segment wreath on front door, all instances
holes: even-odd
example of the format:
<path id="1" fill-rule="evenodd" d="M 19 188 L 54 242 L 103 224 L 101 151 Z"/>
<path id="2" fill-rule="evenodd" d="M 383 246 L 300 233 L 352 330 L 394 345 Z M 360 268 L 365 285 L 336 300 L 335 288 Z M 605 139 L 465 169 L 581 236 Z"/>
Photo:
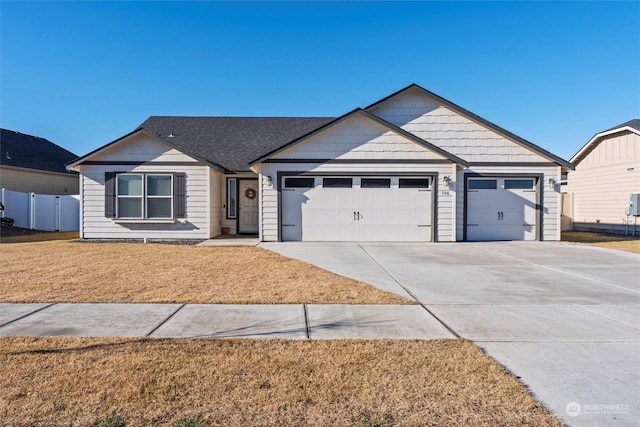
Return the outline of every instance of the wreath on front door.
<path id="1" fill-rule="evenodd" d="M 255 198 L 257 194 L 256 190 L 252 188 L 247 188 L 245 191 L 245 195 L 248 199 L 252 200 L 255 199 Z"/>

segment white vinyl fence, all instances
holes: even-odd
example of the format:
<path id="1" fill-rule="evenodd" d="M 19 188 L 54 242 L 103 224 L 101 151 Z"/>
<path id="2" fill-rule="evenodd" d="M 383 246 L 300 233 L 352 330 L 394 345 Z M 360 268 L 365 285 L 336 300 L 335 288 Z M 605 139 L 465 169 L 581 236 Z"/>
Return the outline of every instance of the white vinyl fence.
<path id="1" fill-rule="evenodd" d="M 68 196 L 43 195 L 32 193 L 25 193 L 8 190 L 2 188 L 0 199 L 4 207 L 1 216 L 15 219 L 14 226 L 18 227 L 46 231 L 74 231 L 79 230 L 79 196 L 75 195 Z"/>

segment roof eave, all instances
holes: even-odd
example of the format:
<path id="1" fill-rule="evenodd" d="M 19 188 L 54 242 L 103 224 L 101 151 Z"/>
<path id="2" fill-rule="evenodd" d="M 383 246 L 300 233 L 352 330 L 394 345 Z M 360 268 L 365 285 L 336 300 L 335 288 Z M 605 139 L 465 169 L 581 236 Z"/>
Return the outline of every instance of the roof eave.
<path id="1" fill-rule="evenodd" d="M 65 172 L 48 170 L 44 169 L 39 169 L 27 167 L 17 166 L 12 165 L 0 164 L 0 168 L 12 169 L 29 172 L 37 172 L 42 173 L 53 174 L 63 176 L 73 177 L 77 177 L 77 171 L 69 171 Z"/>
<path id="2" fill-rule="evenodd" d="M 306 139 L 315 135 L 330 127 L 331 127 L 345 120 L 351 115 L 361 108 L 357 108 L 307 133 L 273 150 L 248 163 L 250 167 L 262 162 L 267 159 Z"/>
<path id="3" fill-rule="evenodd" d="M 223 166 L 210 160 L 189 152 L 182 147 L 178 146 L 171 141 L 166 139 L 143 128 L 139 127 L 133 131 L 97 149 L 65 165 L 66 169 L 72 171 L 79 172 L 79 166 L 91 158 L 137 134 L 142 134 L 156 139 L 189 156 L 213 168 L 222 173 L 234 173 Z"/>

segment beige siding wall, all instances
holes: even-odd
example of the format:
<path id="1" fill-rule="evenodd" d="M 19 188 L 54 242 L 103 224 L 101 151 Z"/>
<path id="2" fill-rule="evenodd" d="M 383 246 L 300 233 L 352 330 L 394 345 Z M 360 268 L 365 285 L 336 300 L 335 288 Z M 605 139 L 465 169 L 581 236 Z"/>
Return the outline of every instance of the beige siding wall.
<path id="1" fill-rule="evenodd" d="M 42 171 L 18 169 L 16 168 L 0 167 L 0 187 L 9 190 L 28 193 L 59 195 L 75 195 L 79 194 L 79 177 L 76 175 L 67 175 L 55 173 L 49 173 Z"/>
<path id="2" fill-rule="evenodd" d="M 573 223 L 587 223 L 616 225 L 622 227 L 626 218 L 625 211 L 628 205 L 630 194 L 640 193 L 640 135 L 629 132 L 625 132 L 604 137 L 597 146 L 586 155 L 576 166 L 576 170 L 569 173 L 568 178 L 567 192 L 572 194 L 573 200 Z"/>
<path id="3" fill-rule="evenodd" d="M 435 241 L 455 241 L 455 186 L 448 189 L 443 185 L 442 176 L 451 176 L 455 166 L 451 164 L 410 164 L 406 163 L 364 164 L 360 163 L 346 164 L 324 164 L 312 163 L 294 164 L 288 163 L 284 164 L 264 163 L 261 167 L 260 179 L 262 194 L 262 201 L 261 218 L 262 224 L 261 237 L 262 241 L 278 241 L 278 192 L 277 171 L 283 172 L 288 171 L 293 172 L 308 171 L 320 174 L 327 172 L 339 172 L 348 175 L 356 175 L 363 172 L 375 172 L 381 175 L 391 175 L 397 173 L 436 174 L 438 192 L 435 196 L 436 216 L 437 220 L 436 227 L 437 233 L 435 237 Z M 267 176 L 271 176 L 273 180 L 273 185 L 268 184 Z"/>
<path id="4" fill-rule="evenodd" d="M 368 118 L 359 115 L 355 115 L 317 135 L 303 142 L 299 143 L 290 149 L 273 156 L 274 159 L 290 159 L 294 158 L 311 159 L 442 159 L 442 156 L 428 150 Z"/>
<path id="5" fill-rule="evenodd" d="M 82 210 L 81 215 L 81 237 L 88 239 L 120 239 L 133 238 L 182 239 L 205 239 L 211 237 L 210 227 L 213 220 L 209 213 L 211 203 L 210 199 L 211 189 L 218 178 L 210 173 L 210 168 L 160 142 L 154 141 L 146 136 L 142 136 L 123 143 L 91 159 L 97 161 L 113 161 L 112 165 L 81 165 Z M 170 224 L 146 223 L 119 223 L 113 219 L 105 217 L 105 172 L 184 172 L 186 176 L 187 215 L 186 224 L 174 223 Z M 132 161 L 149 162 L 138 166 L 118 165 L 117 161 Z M 158 164 L 157 161 L 170 162 L 180 162 L 180 164 Z"/>
<path id="6" fill-rule="evenodd" d="M 548 160 L 524 147 L 461 115 L 440 104 L 436 100 L 416 91 L 408 91 L 392 98 L 374 107 L 371 112 L 445 150 L 470 162 L 544 162 Z"/>
<path id="7" fill-rule="evenodd" d="M 561 218 L 561 205 L 560 180 L 561 168 L 553 163 L 546 167 L 504 166 L 506 167 L 475 167 L 459 171 L 457 175 L 456 183 L 457 193 L 457 211 L 456 228 L 457 240 L 463 240 L 464 224 L 464 175 L 468 173 L 477 173 L 489 176 L 493 174 L 502 176 L 507 175 L 534 175 L 543 174 L 542 182 L 539 185 L 538 190 L 541 194 L 539 199 L 542 204 L 542 210 L 540 218 L 543 227 L 542 234 L 542 240 L 556 241 L 560 240 Z M 548 183 L 551 178 L 557 183 L 552 186 Z"/>

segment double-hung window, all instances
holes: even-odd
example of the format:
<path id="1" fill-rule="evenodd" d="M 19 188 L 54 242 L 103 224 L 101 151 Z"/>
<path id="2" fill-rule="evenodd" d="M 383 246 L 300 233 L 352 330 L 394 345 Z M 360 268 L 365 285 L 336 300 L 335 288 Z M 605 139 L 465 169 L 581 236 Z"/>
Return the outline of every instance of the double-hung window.
<path id="1" fill-rule="evenodd" d="M 126 173 L 117 175 L 116 184 L 116 218 L 123 219 L 168 219 L 173 218 L 173 174 L 152 174 Z"/>

